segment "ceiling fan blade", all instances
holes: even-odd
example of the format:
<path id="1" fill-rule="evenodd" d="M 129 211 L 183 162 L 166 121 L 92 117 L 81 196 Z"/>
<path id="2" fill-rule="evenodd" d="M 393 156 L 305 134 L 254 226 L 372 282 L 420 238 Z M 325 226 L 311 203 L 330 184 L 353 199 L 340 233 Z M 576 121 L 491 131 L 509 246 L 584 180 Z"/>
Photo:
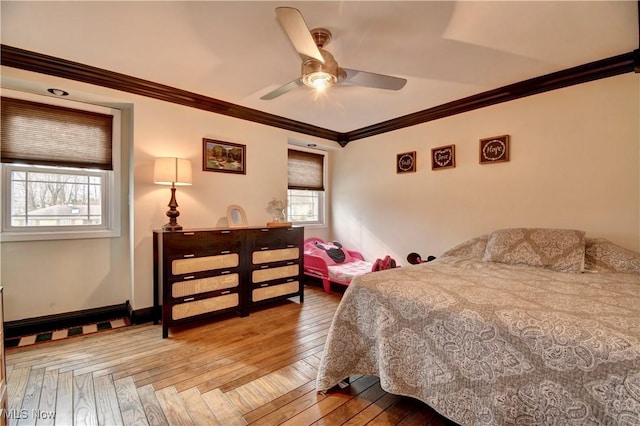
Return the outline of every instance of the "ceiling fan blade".
<path id="1" fill-rule="evenodd" d="M 276 7 L 276 14 L 281 24 L 288 36 L 297 52 L 304 57 L 309 57 L 317 60 L 324 64 L 324 59 L 321 54 L 300 11 L 294 8 L 288 7 Z"/>
<path id="2" fill-rule="evenodd" d="M 297 78 L 297 79 L 290 82 L 264 95 L 259 99 L 266 100 L 271 100 L 284 94 L 303 85 L 301 78 Z"/>
<path id="3" fill-rule="evenodd" d="M 399 90 L 404 87 L 407 81 L 406 79 L 385 75 L 351 69 L 343 68 L 342 69 L 346 74 L 344 82 L 360 86 L 391 90 Z"/>

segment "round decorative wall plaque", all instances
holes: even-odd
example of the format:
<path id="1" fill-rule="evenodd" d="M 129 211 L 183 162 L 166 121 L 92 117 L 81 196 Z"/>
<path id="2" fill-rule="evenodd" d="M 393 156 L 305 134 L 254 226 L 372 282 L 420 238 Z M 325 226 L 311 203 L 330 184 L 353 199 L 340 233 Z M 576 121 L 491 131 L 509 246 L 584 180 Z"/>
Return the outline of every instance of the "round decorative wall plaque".
<path id="1" fill-rule="evenodd" d="M 405 153 L 397 154 L 396 171 L 398 173 L 416 172 L 416 152 L 414 151 Z"/>

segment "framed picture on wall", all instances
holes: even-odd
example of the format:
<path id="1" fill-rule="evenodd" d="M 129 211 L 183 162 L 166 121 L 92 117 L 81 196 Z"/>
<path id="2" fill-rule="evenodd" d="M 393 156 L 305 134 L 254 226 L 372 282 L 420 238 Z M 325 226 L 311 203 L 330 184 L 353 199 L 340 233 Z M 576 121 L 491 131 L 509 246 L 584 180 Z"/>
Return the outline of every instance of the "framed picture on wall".
<path id="1" fill-rule="evenodd" d="M 510 151 L 510 138 L 508 134 L 499 136 L 481 139 L 479 149 L 479 160 L 480 164 L 489 164 L 509 161 Z"/>
<path id="2" fill-rule="evenodd" d="M 416 152 L 415 151 L 411 152 L 408 152 L 397 154 L 396 165 L 396 173 L 407 173 L 416 171 Z"/>
<path id="3" fill-rule="evenodd" d="M 246 145 L 220 141 L 211 139 L 203 138 L 203 171 L 246 174 Z"/>
<path id="4" fill-rule="evenodd" d="M 431 150 L 432 170 L 439 170 L 451 168 L 455 168 L 455 144 L 432 148 Z"/>

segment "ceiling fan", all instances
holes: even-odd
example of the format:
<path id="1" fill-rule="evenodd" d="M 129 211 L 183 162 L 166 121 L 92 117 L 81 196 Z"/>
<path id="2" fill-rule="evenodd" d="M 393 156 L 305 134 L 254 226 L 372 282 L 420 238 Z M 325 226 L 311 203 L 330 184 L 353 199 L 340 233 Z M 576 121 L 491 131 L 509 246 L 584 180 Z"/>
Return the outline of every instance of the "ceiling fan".
<path id="1" fill-rule="evenodd" d="M 337 83 L 345 82 L 352 85 L 390 90 L 400 90 L 406 83 L 406 79 L 363 71 L 339 67 L 332 54 L 323 49 L 331 41 L 332 35 L 330 31 L 324 28 L 309 30 L 300 11 L 290 7 L 276 7 L 276 13 L 277 17 L 296 50 L 302 58 L 301 73 L 300 77 L 264 95 L 259 99 L 270 100 L 282 95 L 300 86 L 305 85 L 317 90 L 322 90 Z"/>

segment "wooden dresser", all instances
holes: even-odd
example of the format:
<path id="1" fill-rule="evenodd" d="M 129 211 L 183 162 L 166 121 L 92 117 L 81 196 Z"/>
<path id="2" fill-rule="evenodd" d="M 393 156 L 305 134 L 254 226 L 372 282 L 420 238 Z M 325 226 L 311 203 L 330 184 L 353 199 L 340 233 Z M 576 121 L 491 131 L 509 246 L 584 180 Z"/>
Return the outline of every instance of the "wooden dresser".
<path id="1" fill-rule="evenodd" d="M 167 337 L 169 328 L 230 313 L 247 316 L 253 306 L 296 296 L 303 302 L 302 266 L 303 258 L 303 228 L 294 227 L 280 228 L 266 228 L 239 228 L 189 229 L 171 232 L 157 231 L 153 232 L 154 260 L 154 319 L 162 321 L 163 337 Z"/>
<path id="2" fill-rule="evenodd" d="M 303 265 L 303 228 L 262 228 L 247 230 L 247 237 L 246 242 L 248 254 L 247 259 L 249 274 L 248 303 L 250 307 L 284 296 L 289 298 L 291 294 L 299 294 L 301 304 L 304 300 L 302 279 Z"/>

